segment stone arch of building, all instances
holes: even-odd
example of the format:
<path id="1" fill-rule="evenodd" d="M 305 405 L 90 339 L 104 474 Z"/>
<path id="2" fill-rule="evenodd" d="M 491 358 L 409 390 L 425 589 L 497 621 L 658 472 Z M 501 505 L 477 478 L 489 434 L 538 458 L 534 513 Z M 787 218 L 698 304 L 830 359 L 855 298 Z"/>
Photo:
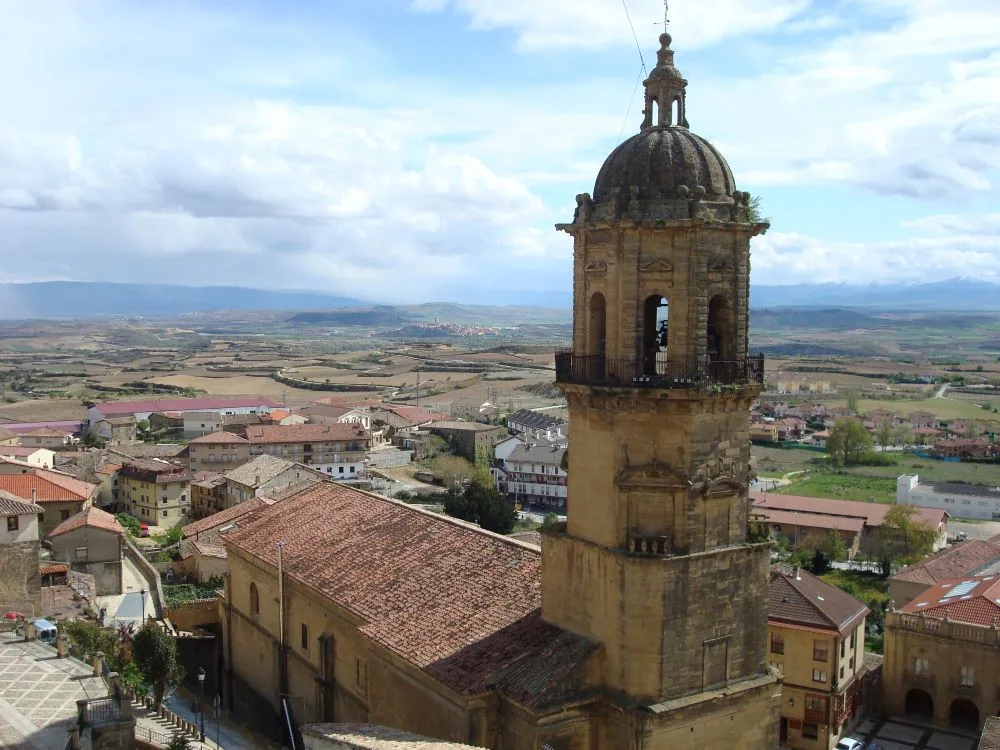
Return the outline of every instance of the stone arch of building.
<path id="1" fill-rule="evenodd" d="M 709 300 L 706 333 L 706 352 L 709 362 L 732 361 L 736 359 L 735 324 L 735 317 L 731 301 L 725 294 L 716 294 Z"/>
<path id="2" fill-rule="evenodd" d="M 603 292 L 597 291 L 590 296 L 588 315 L 588 331 L 587 354 L 591 356 L 602 357 L 606 354 L 607 319 L 606 300 Z"/>
<path id="3" fill-rule="evenodd" d="M 971 700 L 960 698 L 952 701 L 949 708 L 949 725 L 959 729 L 978 731 L 980 723 L 980 714 L 978 706 Z"/>
<path id="4" fill-rule="evenodd" d="M 258 589 L 255 583 L 251 582 L 249 587 L 250 611 L 252 616 L 259 616 L 259 594 Z"/>
<path id="5" fill-rule="evenodd" d="M 642 360 L 643 374 L 648 375 L 666 374 L 668 362 L 669 328 L 669 298 L 664 294 L 658 291 L 653 291 L 646 296 L 643 301 L 642 320 Z"/>
<path id="6" fill-rule="evenodd" d="M 928 721 L 932 721 L 934 714 L 934 701 L 930 694 L 921 689 L 912 689 L 906 693 L 904 710 L 906 714 L 924 719 Z"/>

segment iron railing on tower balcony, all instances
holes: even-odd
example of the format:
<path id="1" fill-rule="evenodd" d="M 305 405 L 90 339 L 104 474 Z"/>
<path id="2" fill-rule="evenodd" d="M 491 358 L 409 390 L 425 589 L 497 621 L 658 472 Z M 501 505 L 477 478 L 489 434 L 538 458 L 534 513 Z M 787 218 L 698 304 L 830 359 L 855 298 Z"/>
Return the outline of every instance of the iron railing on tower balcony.
<path id="1" fill-rule="evenodd" d="M 659 353 L 649 358 L 623 357 L 608 357 L 600 355 L 577 355 L 570 351 L 559 351 L 555 358 L 557 383 L 613 387 L 696 389 L 726 386 L 744 389 L 762 389 L 764 385 L 764 359 L 762 354 L 739 360 L 729 361 L 712 360 L 693 367 L 682 367 L 668 361 L 665 353 Z"/>

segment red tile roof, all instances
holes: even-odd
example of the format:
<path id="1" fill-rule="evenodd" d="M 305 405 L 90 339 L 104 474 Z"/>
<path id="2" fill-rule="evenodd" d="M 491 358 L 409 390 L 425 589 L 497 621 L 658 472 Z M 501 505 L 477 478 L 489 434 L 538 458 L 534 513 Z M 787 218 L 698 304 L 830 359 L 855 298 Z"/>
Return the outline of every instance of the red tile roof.
<path id="1" fill-rule="evenodd" d="M 6 517 L 11 516 L 38 514 L 43 513 L 44 509 L 35 503 L 27 502 L 11 493 L 0 490 L 0 516 Z"/>
<path id="2" fill-rule="evenodd" d="M 928 617 L 938 618 L 987 627 L 1000 623 L 1000 576 L 988 576 L 981 578 L 955 578 L 942 580 L 938 584 L 923 592 L 906 605 L 901 611 L 908 614 L 923 614 Z"/>
<path id="3" fill-rule="evenodd" d="M 39 575 L 45 575 L 68 572 L 68 565 L 64 563 L 48 563 L 48 564 L 39 564 Z"/>
<path id="4" fill-rule="evenodd" d="M 190 440 L 188 444 L 242 444 L 248 442 L 246 438 L 226 431 L 216 431 Z"/>
<path id="5" fill-rule="evenodd" d="M 890 578 L 896 580 L 932 585 L 945 578 L 956 578 L 969 575 L 975 570 L 989 561 L 1000 556 L 1000 534 L 985 540 L 971 540 L 957 543 L 939 551 L 915 564 L 901 570 Z"/>
<path id="6" fill-rule="evenodd" d="M 754 510 L 765 516 L 769 523 L 780 525 L 792 525 L 858 533 L 862 530 L 865 524 L 864 519 L 858 518 L 827 515 L 812 513 L 800 513 L 796 511 L 777 510 L 755 505 Z"/>
<path id="7" fill-rule="evenodd" d="M 768 619 L 773 622 L 803 625 L 836 631 L 844 634 L 857 627 L 869 611 L 863 603 L 836 587 L 829 584 L 805 570 L 786 563 L 780 563 L 771 567 L 769 582 Z"/>
<path id="8" fill-rule="evenodd" d="M 207 397 L 205 398 L 145 400 L 141 401 L 127 401 L 96 403 L 92 405 L 105 416 L 150 412 L 189 411 L 231 408 L 265 407 L 269 408 L 282 406 L 269 398 L 253 397 L 218 398 Z"/>
<path id="9" fill-rule="evenodd" d="M 190 523 L 183 527 L 183 538 L 192 538 L 229 523 L 258 509 L 272 505 L 273 501 L 263 498 L 252 498 L 199 520 Z"/>
<path id="10" fill-rule="evenodd" d="M 328 481 L 289 498 L 255 516 L 235 530 L 222 535 L 227 545 L 259 559 L 269 566 L 276 566 L 275 543 L 284 542 L 283 564 L 287 576 L 311 588 L 363 621 L 360 632 L 418 667 L 433 671 L 432 666 L 444 660 L 460 658 L 461 652 L 536 612 L 541 604 L 540 552 L 463 523 Z M 472 689 L 461 673 L 441 668 L 438 674 L 459 689 Z"/>
<path id="11" fill-rule="evenodd" d="M 39 503 L 67 501 L 84 501 L 90 499 L 98 487 L 92 484 L 40 469 L 36 469 L 23 474 L 0 474 L 0 490 L 8 492 L 22 499 Z M 34 490 L 34 498 L 31 491 Z"/>
<path id="12" fill-rule="evenodd" d="M 799 496 L 775 493 L 751 492 L 750 495 L 755 509 L 759 510 L 770 509 L 863 519 L 868 526 L 875 527 L 880 526 L 893 504 L 863 502 Z M 914 507 L 920 517 L 929 522 L 935 527 L 947 519 L 946 511 L 938 509 Z"/>
<path id="13" fill-rule="evenodd" d="M 247 439 L 252 444 L 296 443 L 368 440 L 368 433 L 362 425 L 355 423 L 331 424 L 271 425 L 252 425 L 247 427 Z"/>
<path id="14" fill-rule="evenodd" d="M 58 525 L 48 536 L 52 537 L 59 536 L 84 526 L 124 535 L 125 530 L 112 514 L 92 506 L 72 516 Z"/>

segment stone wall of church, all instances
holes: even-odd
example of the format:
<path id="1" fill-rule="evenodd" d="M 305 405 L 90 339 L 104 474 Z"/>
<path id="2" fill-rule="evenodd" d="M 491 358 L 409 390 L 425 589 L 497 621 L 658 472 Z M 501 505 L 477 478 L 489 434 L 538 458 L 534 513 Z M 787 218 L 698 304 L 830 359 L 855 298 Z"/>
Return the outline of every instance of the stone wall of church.
<path id="1" fill-rule="evenodd" d="M 19 612 L 30 618 L 42 616 L 39 565 L 39 542 L 35 540 L 9 543 L 0 545 L 0 616 L 10 611 Z"/>

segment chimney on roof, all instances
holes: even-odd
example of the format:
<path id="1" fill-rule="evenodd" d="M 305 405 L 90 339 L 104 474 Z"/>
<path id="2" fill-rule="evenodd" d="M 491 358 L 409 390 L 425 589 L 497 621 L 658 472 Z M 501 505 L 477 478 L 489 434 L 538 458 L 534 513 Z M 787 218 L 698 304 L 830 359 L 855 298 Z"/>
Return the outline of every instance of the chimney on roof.
<path id="1" fill-rule="evenodd" d="M 260 475 L 258 474 L 256 475 L 255 476 L 255 485 L 259 485 L 261 483 L 260 480 Z"/>
<path id="2" fill-rule="evenodd" d="M 796 565 L 793 569 L 793 575 L 792 577 L 796 580 L 801 580 L 800 573 L 800 567 Z"/>
<path id="3" fill-rule="evenodd" d="M 31 499 L 33 503 L 36 502 L 37 489 L 33 486 L 31 489 Z"/>

